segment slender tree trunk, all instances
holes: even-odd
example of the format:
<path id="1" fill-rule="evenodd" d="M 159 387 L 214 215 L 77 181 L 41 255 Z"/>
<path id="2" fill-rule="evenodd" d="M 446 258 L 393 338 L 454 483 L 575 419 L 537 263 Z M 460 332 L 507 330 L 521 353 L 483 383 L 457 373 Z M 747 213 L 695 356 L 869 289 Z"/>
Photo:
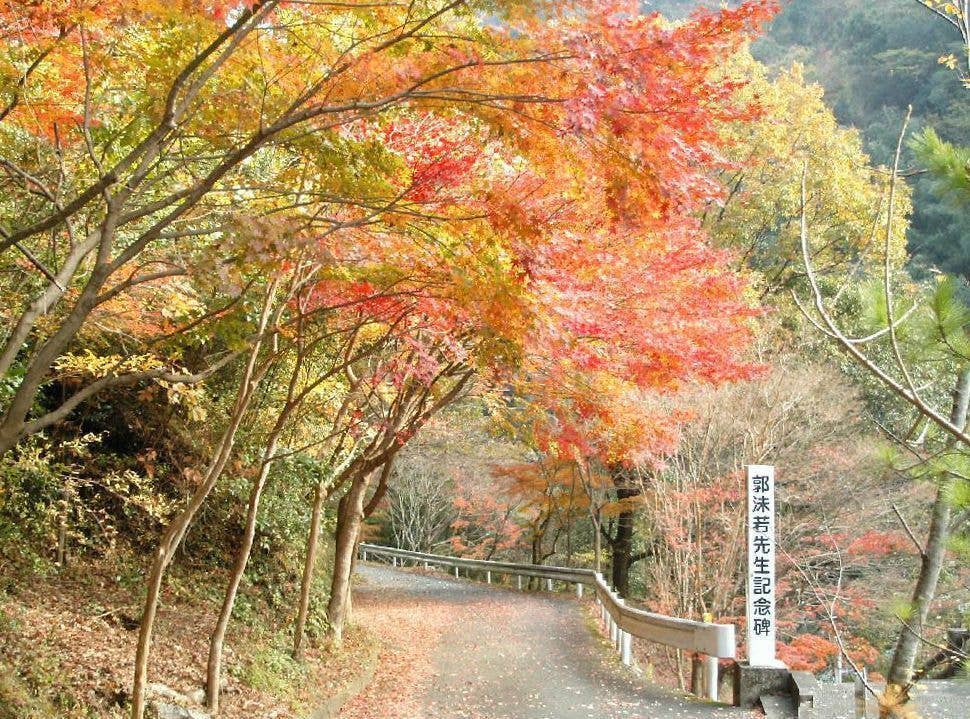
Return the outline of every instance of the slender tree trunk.
<path id="1" fill-rule="evenodd" d="M 211 636 L 207 668 L 206 699 L 207 707 L 212 714 L 218 714 L 221 685 L 221 666 L 224 640 L 238 591 L 250 557 L 254 540 L 261 498 L 274 462 L 279 441 L 290 417 L 304 396 L 297 397 L 296 392 L 305 359 L 303 341 L 298 338 L 299 347 L 288 384 L 285 401 L 279 412 L 262 453 L 259 471 L 253 482 L 248 503 L 243 539 L 238 549 L 233 569 L 216 625 Z M 302 333 L 302 325 L 296 330 Z"/>
<path id="2" fill-rule="evenodd" d="M 221 667 L 224 639 L 232 613 L 236 596 L 247 566 L 254 540 L 260 502 L 272 464 L 278 443 L 279 433 L 275 431 L 263 454 L 260 471 L 251 488 L 243 537 L 238 549 L 230 579 L 224 598 L 217 623 L 210 637 L 210 647 L 207 668 L 206 701 L 208 710 L 213 714 L 218 713 L 221 684 Z"/>
<path id="3" fill-rule="evenodd" d="M 312 580 L 318 552 L 319 536 L 324 503 L 327 497 L 327 487 L 329 483 L 326 477 L 322 477 L 317 485 L 314 500 L 301 585 L 299 605 L 294 631 L 293 657 L 298 661 L 302 661 L 304 657 L 304 647 L 305 629 L 309 611 L 309 606 L 312 590 Z"/>
<path id="4" fill-rule="evenodd" d="M 56 275 L 57 283 L 53 282 L 21 313 L 9 336 L 4 340 L 0 354 L 0 376 L 5 375 L 20 353 L 38 319 L 47 313 L 60 300 L 64 293 L 61 287 L 68 286 L 80 264 L 101 241 L 101 230 L 94 230 L 80 244 L 71 251 Z"/>
<path id="5" fill-rule="evenodd" d="M 233 408 L 228 427 L 224 430 L 215 454 L 206 471 L 200 484 L 185 507 L 169 524 L 162 538 L 150 571 L 146 589 L 146 594 L 137 643 L 132 698 L 132 719 L 142 719 L 145 712 L 147 672 L 154 622 L 156 617 L 164 574 L 195 515 L 215 485 L 231 455 L 238 429 L 251 401 L 261 377 L 257 369 L 257 362 L 262 344 L 262 337 L 268 325 L 277 283 L 273 282 L 268 289 L 260 320 L 258 337 L 251 350 L 240 384 L 236 402 Z"/>
<path id="6" fill-rule="evenodd" d="M 67 543 L 69 518 L 71 502 L 71 492 L 66 488 L 62 488 L 60 492 L 62 506 L 59 514 L 58 533 L 57 556 L 56 562 L 61 569 L 67 567 L 68 556 Z"/>
<path id="7" fill-rule="evenodd" d="M 148 656 L 150 652 L 153 627 L 157 611 L 164 573 L 171 562 L 178 547 L 196 513 L 216 483 L 229 458 L 242 411 L 223 435 L 218 454 L 208 468 L 202 483 L 196 490 L 187 506 L 170 523 L 161 541 L 150 571 L 137 645 L 132 700 L 132 719 L 142 719 L 145 711 Z"/>
<path id="8" fill-rule="evenodd" d="M 567 509 L 566 522 L 566 566 L 573 566 L 573 550 L 572 546 L 573 520 L 573 503 L 576 491 L 574 478 L 570 493 L 570 501 Z"/>
<path id="9" fill-rule="evenodd" d="M 938 478 L 938 487 L 932 510 L 928 534 L 921 558 L 920 571 L 911 601 L 911 612 L 899 634 L 888 674 L 888 684 L 900 687 L 904 701 L 908 701 L 909 684 L 912 677 L 927 617 L 933 600 L 944 561 L 950 529 L 952 475 L 944 474 Z M 968 406 L 970 399 L 970 365 L 961 370 L 954 390 L 950 421 L 953 425 L 962 429 L 966 426 Z M 948 444 L 955 444 L 952 439 Z"/>
<path id="10" fill-rule="evenodd" d="M 356 571 L 356 567 L 358 560 L 358 556 L 359 552 L 357 550 L 360 543 L 360 531 L 358 531 L 357 541 L 355 541 L 353 550 L 351 553 L 351 561 L 349 573 L 351 580 L 348 584 L 345 601 L 346 603 L 344 623 L 347 624 L 354 622 L 354 604 L 353 593 L 351 588 L 352 584 L 352 578 Z"/>
<path id="11" fill-rule="evenodd" d="M 339 645 L 342 640 L 342 632 L 347 617 L 348 597 L 350 590 L 353 556 L 357 547 L 364 506 L 363 500 L 369 481 L 369 475 L 362 475 L 354 478 L 350 488 L 339 502 L 335 544 L 334 565 L 330 596 L 327 613 L 330 630 L 335 644 Z"/>
<path id="12" fill-rule="evenodd" d="M 361 522 L 372 515 L 386 495 L 388 487 L 388 482 L 393 468 L 396 455 L 396 451 L 392 451 L 387 457 L 382 469 L 374 495 L 362 508 L 361 515 Z M 345 622 L 352 621 L 353 611 L 353 596 L 348 582 L 348 590 L 346 594 L 346 601 Z M 352 578 L 355 573 L 358 556 L 357 548 L 359 544 L 360 534 L 359 529 L 352 553 L 349 575 Z"/>

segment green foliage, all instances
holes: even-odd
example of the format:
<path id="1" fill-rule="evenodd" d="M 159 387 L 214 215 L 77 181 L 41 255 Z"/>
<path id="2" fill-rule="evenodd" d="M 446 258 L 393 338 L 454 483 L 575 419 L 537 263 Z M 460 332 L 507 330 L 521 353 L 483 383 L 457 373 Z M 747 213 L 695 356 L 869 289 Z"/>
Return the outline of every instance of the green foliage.
<path id="1" fill-rule="evenodd" d="M 951 537 L 949 543 L 949 550 L 959 558 L 959 560 L 965 563 L 970 561 L 970 537 L 966 534 L 960 534 Z"/>
<path id="2" fill-rule="evenodd" d="M 933 128 L 925 128 L 922 133 L 918 134 L 912 138 L 910 145 L 919 161 L 926 166 L 931 176 L 932 188 L 938 196 L 952 200 L 958 205 L 967 205 L 970 201 L 970 147 L 959 147 L 942 139 Z"/>
<path id="3" fill-rule="evenodd" d="M 302 575 L 306 541 L 310 519 L 313 492 L 322 475 L 326 474 L 327 468 L 318 461 L 304 454 L 298 454 L 275 462 L 257 520 L 256 534 L 247 572 L 248 580 L 271 606 L 289 610 Z M 321 523 L 321 554 L 329 557 L 331 539 L 336 523 L 335 506 L 327 505 Z M 329 565 L 321 562 L 315 582 L 314 593 L 316 597 L 327 597 L 327 584 L 329 580 Z M 310 621 L 318 631 L 325 629 L 322 606 L 315 603 Z M 234 498 L 226 498 L 236 507 L 245 506 L 242 483 L 236 483 L 233 488 Z"/>
<path id="4" fill-rule="evenodd" d="M 759 119 L 730 128 L 733 139 L 731 159 L 739 165 L 722 179 L 729 190 L 727 202 L 706 212 L 704 219 L 716 243 L 734 248 L 744 259 L 746 265 L 760 273 L 763 294 L 784 294 L 803 277 L 800 241 L 800 225 L 802 205 L 801 178 L 806 171 L 806 218 L 810 228 L 814 264 L 827 270 L 862 263 L 879 263 L 885 243 L 873 240 L 886 225 L 885 197 L 888 182 L 884 172 L 872 166 L 857 131 L 839 126 L 831 110 L 825 104 L 821 87 L 805 81 L 804 68 L 797 64 L 772 76 L 768 69 L 744 53 L 738 54 L 728 72 L 751 81 L 744 91 L 762 108 Z M 910 188 L 900 181 L 897 186 L 890 250 L 894 266 L 904 262 Z"/>
<path id="5" fill-rule="evenodd" d="M 953 360 L 959 363 L 970 360 L 970 338 L 967 334 L 967 329 L 970 325 L 970 309 L 960 296 L 960 285 L 953 277 L 945 276 L 939 279 L 931 294 L 929 305 L 932 321 L 931 337 L 944 348 L 944 352 L 951 355 Z"/>
<path id="6" fill-rule="evenodd" d="M 131 470 L 98 466 L 91 449 L 101 441 L 101 436 L 89 433 L 74 438 L 55 441 L 40 435 L 29 437 L 12 453 L 0 460 L 0 544 L 8 561 L 42 563 L 55 557 L 59 543 L 64 551 L 107 551 L 114 547 L 121 522 L 162 521 L 172 509 L 171 502 L 160 493 L 152 479 Z"/>
<path id="7" fill-rule="evenodd" d="M 293 687 L 306 678 L 307 674 L 306 666 L 292 659 L 289 646 L 284 642 L 284 636 L 277 636 L 275 641 L 260 641 L 243 664 L 230 669 L 239 679 L 253 688 L 279 696 L 284 696 L 290 693 Z"/>

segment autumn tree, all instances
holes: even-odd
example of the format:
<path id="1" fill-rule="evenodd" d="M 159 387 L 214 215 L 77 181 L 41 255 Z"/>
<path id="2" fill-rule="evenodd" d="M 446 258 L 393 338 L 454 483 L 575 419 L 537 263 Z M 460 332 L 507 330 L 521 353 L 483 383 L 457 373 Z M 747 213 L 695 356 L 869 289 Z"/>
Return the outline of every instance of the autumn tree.
<path id="1" fill-rule="evenodd" d="M 721 174 L 728 195 L 704 208 L 703 222 L 717 245 L 735 250 L 739 266 L 755 271 L 758 295 L 788 313 L 794 309 L 786 307 L 788 291 L 803 281 L 799 237 L 800 220 L 802 209 L 800 179 L 804 166 L 809 168 L 805 211 L 816 239 L 812 247 L 813 261 L 825 275 L 850 266 L 879 264 L 883 246 L 878 234 L 885 225 L 886 208 L 883 201 L 889 178 L 865 154 L 858 131 L 840 126 L 832 110 L 825 105 L 822 87 L 806 82 L 803 68 L 797 64 L 771 77 L 770 70 L 742 50 L 725 70 L 729 76 L 747 80 L 740 93 L 757 99 L 761 112 L 755 121 L 733 124 L 728 131 L 732 140 L 726 150 L 735 164 Z M 895 218 L 890 249 L 895 265 L 905 257 L 906 218 L 911 210 L 906 186 L 900 185 L 894 208 Z"/>
<path id="2" fill-rule="evenodd" d="M 394 545 L 410 551 L 429 552 L 439 549 L 446 540 L 453 521 L 452 498 L 448 478 L 435 474 L 431 468 L 421 468 L 409 467 L 408 471 L 397 475 L 387 494 L 387 521 Z"/>
<path id="3" fill-rule="evenodd" d="M 325 236 L 359 224 L 396 201 L 368 182 L 367 173 L 351 172 L 363 148 L 341 130 L 361 118 L 378 116 L 412 101 L 460 103 L 469 97 L 488 98 L 500 65 L 538 61 L 529 48 L 511 48 L 511 57 L 463 12 L 464 2 L 430 4 L 413 13 L 392 5 L 338 8 L 268 0 L 235 12 L 232 2 L 187 8 L 149 3 L 134 5 L 107 1 L 56 6 L 3 5 L 8 85 L 2 119 L 6 216 L 17 219 L 0 241 L 9 268 L 18 274 L 8 333 L 0 350 L 0 371 L 19 377 L 15 391 L 3 401 L 0 452 L 7 452 L 23 435 L 45 428 L 101 389 L 164 375 L 172 382 L 187 379 L 165 367 L 135 372 L 120 358 L 118 370 L 79 389 L 60 406 L 32 418 L 33 403 L 50 372 L 95 311 L 141 287 L 191 273 L 195 250 L 241 228 L 233 219 L 269 217 L 276 239 L 286 235 L 290 219 Z M 359 17 L 356 36 L 340 43 L 329 30 L 332 19 Z M 406 55 L 395 73 L 384 73 L 388 54 Z M 503 93 L 504 103 L 517 99 L 517 93 Z"/>
<path id="4" fill-rule="evenodd" d="M 472 510 L 481 510 L 490 503 L 487 494 L 492 485 L 489 479 L 494 466 L 523 455 L 523 446 L 507 438 L 497 429 L 495 420 L 498 415 L 491 409 L 491 400 L 499 402 L 500 392 L 493 392 L 487 384 L 479 381 L 468 399 L 435 416 L 402 450 L 397 458 L 380 517 L 383 535 L 396 546 L 415 551 L 440 551 L 448 548 L 457 534 L 461 539 L 457 551 L 464 552 L 475 544 L 472 538 L 452 525 L 461 515 L 468 522 Z"/>
<path id="5" fill-rule="evenodd" d="M 357 312 L 350 318 L 311 304 L 312 290 L 297 292 L 290 302 L 293 318 L 291 327 L 293 346 L 287 358 L 275 357 L 275 363 L 287 365 L 288 373 L 274 419 L 262 443 L 263 447 L 251 483 L 243 534 L 236 551 L 235 561 L 219 616 L 211 637 L 206 686 L 208 709 L 218 712 L 221 675 L 222 648 L 237 594 L 252 550 L 261 500 L 269 475 L 280 454 L 283 439 L 299 437 L 294 426 L 300 419 L 307 420 L 306 411 L 313 411 L 312 421 L 316 424 L 328 416 L 327 405 L 336 379 L 353 365 L 382 352 L 389 339 L 389 330 L 373 332 L 373 328 L 384 319 Z M 309 443 L 301 443 L 300 450 L 326 444 L 350 428 L 337 423 L 326 425 L 325 431 L 315 433 Z M 347 393 L 337 411 L 337 416 L 344 416 L 352 393 Z M 264 403 L 260 411 L 267 414 L 271 408 Z"/>
<path id="6" fill-rule="evenodd" d="M 462 395 L 476 374 L 491 380 L 522 370 L 528 394 L 554 418 L 547 442 L 604 462 L 620 476 L 635 460 L 658 457 L 673 435 L 659 415 L 625 425 L 644 389 L 670 391 L 686 380 L 722 381 L 748 373 L 740 355 L 751 334 L 743 279 L 727 271 L 728 256 L 708 248 L 693 212 L 721 192 L 711 171 L 723 166 L 724 125 L 756 115 L 718 68 L 772 12 L 771 2 L 753 2 L 672 25 L 636 6 L 592 0 L 523 10 L 515 4 L 490 7 L 489 20 L 462 1 L 411 5 L 281 3 L 168 5 L 106 1 L 49 5 L 4 4 L 5 104 L 0 116 L 5 215 L 13 219 L 0 238 L 12 303 L 0 353 L 0 371 L 13 380 L 0 398 L 0 456 L 105 390 L 151 382 L 196 383 L 232 365 L 238 385 L 198 481 L 165 528 L 150 570 L 135 665 L 133 717 L 143 716 L 153 624 L 167 567 L 234 455 L 237 439 L 266 377 L 288 376 L 262 443 L 235 562 L 210 651 L 209 701 L 217 705 L 222 639 L 247 562 L 264 485 L 282 440 L 309 406 L 322 410 L 330 427 L 317 439 L 333 470 L 317 484 L 293 649 L 300 653 L 322 501 L 338 500 L 335 561 L 327 618 L 338 641 L 349 610 L 349 582 L 362 520 L 379 502 L 398 451 L 435 413 Z M 141 328 L 116 351 L 91 362 L 96 371 L 78 371 L 79 341 L 95 321 L 121 334 L 133 313 Z M 78 378 L 69 396 L 37 401 L 62 367 Z M 194 338 L 193 361 L 164 353 L 171 336 Z M 315 392 L 332 382 L 335 396 L 322 403 Z"/>
<path id="7" fill-rule="evenodd" d="M 779 590 L 783 631 L 779 634 L 780 648 L 796 668 L 807 668 L 803 635 L 824 636 L 831 653 L 823 657 L 823 667 L 839 651 L 825 612 L 832 602 L 847 643 L 859 641 L 859 628 L 872 607 L 859 600 L 858 589 L 871 579 L 854 578 L 854 588 L 839 573 L 835 557 L 841 548 L 847 574 L 850 566 L 861 566 L 866 553 L 855 542 L 877 527 L 888 538 L 895 522 L 890 509 L 892 493 L 882 480 L 874 438 L 861 438 L 861 407 L 854 388 L 831 367 L 788 353 L 774 355 L 771 371 L 751 381 L 717 388 L 700 388 L 679 399 L 693 417 L 684 428 L 677 447 L 660 470 L 642 473 L 644 505 L 638 524 L 649 559 L 640 572 L 646 604 L 657 612 L 701 619 L 708 614 L 731 621 L 743 621 L 745 503 L 744 466 L 756 461 L 778 465 Z M 809 571 L 814 583 L 807 583 L 800 572 Z M 834 391 L 842 400 L 836 404 L 828 399 Z M 849 625 L 841 622 L 854 612 Z"/>
<path id="8" fill-rule="evenodd" d="M 560 543 L 569 539 L 574 524 L 586 515 L 587 507 L 580 487 L 580 480 L 574 462 L 567 460 L 554 460 L 541 455 L 532 462 L 501 466 L 496 468 L 495 473 L 506 481 L 508 495 L 521 498 L 517 512 L 520 524 L 525 528 L 525 538 L 529 545 L 532 564 L 543 564 L 561 550 Z"/>

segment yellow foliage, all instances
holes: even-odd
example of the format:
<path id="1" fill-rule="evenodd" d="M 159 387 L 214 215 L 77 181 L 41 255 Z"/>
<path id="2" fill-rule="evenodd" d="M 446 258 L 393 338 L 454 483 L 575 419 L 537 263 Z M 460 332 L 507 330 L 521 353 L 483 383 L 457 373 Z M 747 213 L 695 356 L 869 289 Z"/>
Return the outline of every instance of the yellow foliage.
<path id="1" fill-rule="evenodd" d="M 889 171 L 873 167 L 856 130 L 839 126 L 831 110 L 825 105 L 821 86 L 806 83 L 801 65 L 796 64 L 771 79 L 766 68 L 745 52 L 736 57 L 729 73 L 752 80 L 741 92 L 745 99 L 756 101 L 763 109 L 759 120 L 730 127 L 733 143 L 730 159 L 738 168 L 724 173 L 730 195 L 722 208 L 710 208 L 703 219 L 717 242 L 741 252 L 748 264 L 763 273 L 764 290 L 784 288 L 794 273 L 800 272 L 801 177 L 807 166 L 807 216 L 816 267 L 883 260 Z M 897 183 L 897 199 L 890 248 L 892 262 L 898 266 L 906 260 L 905 237 L 911 206 L 909 188 L 901 181 Z"/>
<path id="2" fill-rule="evenodd" d="M 132 373 L 166 369 L 170 366 L 161 359 L 149 354 L 122 356 L 117 354 L 99 355 L 87 349 L 80 353 L 67 353 L 58 358 L 54 366 L 61 379 L 95 379 Z M 204 386 L 156 379 L 155 383 L 166 391 L 167 400 L 170 404 L 184 407 L 190 420 L 201 421 L 207 418 L 205 406 L 207 392 Z M 149 399 L 154 393 L 149 390 L 139 395 L 143 399 Z"/>
<path id="3" fill-rule="evenodd" d="M 922 719 L 910 701 L 909 690 L 905 687 L 894 684 L 888 684 L 884 692 L 877 696 L 880 713 L 880 719 Z"/>
<path id="4" fill-rule="evenodd" d="M 87 349 L 78 354 L 68 353 L 60 356 L 55 363 L 55 368 L 62 378 L 73 377 L 101 378 L 109 376 L 115 376 L 131 372 L 137 372 L 153 370 L 164 368 L 167 364 L 152 355 L 147 354 L 133 355 L 125 357 L 117 354 L 107 355 L 98 355 Z"/>

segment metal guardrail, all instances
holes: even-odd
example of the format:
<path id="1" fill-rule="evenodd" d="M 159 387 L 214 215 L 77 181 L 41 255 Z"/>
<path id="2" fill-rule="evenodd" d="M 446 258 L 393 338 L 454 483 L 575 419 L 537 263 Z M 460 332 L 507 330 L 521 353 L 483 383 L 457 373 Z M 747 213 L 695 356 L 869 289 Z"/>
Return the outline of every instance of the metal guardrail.
<path id="1" fill-rule="evenodd" d="M 704 656 L 704 696 L 713 701 L 718 700 L 718 658 L 735 658 L 735 626 L 730 624 L 715 624 L 661 615 L 628 606 L 621 597 L 612 590 L 600 573 L 587 569 L 470 559 L 404 550 L 390 547 L 363 543 L 359 548 L 362 560 L 367 561 L 369 555 L 391 560 L 394 565 L 408 561 L 418 564 L 452 567 L 457 578 L 461 569 L 484 572 L 490 584 L 492 573 L 517 576 L 518 588 L 522 589 L 521 576 L 546 579 L 546 588 L 552 592 L 554 580 L 575 584 L 577 596 L 582 597 L 583 586 L 591 586 L 594 590 L 604 624 L 623 663 L 628 666 L 632 664 L 632 636 Z"/>

